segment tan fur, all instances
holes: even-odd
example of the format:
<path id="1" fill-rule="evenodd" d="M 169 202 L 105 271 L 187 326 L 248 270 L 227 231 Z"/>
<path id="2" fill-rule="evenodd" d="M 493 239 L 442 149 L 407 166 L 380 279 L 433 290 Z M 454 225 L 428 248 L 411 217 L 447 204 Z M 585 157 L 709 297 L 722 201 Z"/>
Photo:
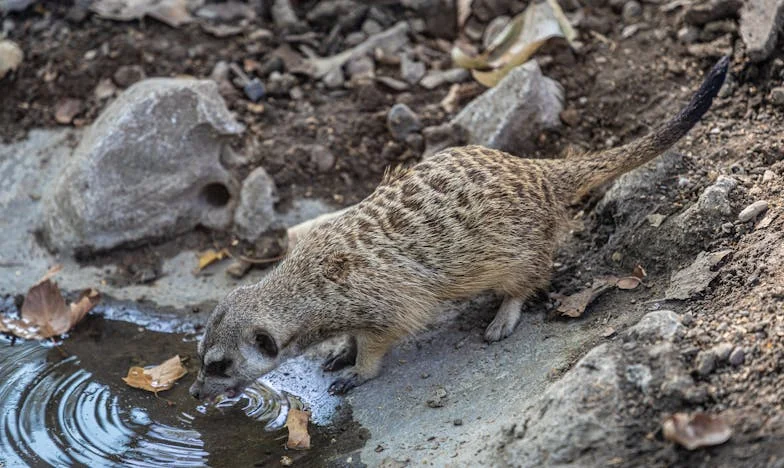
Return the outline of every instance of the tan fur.
<path id="1" fill-rule="evenodd" d="M 447 149 L 409 169 L 399 168 L 388 172 L 376 190 L 363 201 L 301 235 L 288 257 L 258 284 L 234 291 L 219 307 L 207 328 L 199 353 L 232 361 L 231 380 L 216 383 L 200 372 L 195 395 L 212 395 L 222 388 L 238 388 L 274 366 L 284 358 L 330 336 L 347 333 L 357 338 L 356 364 L 337 380 L 332 390 L 340 392 L 376 376 L 387 349 L 403 336 L 419 331 L 432 322 L 439 303 L 470 297 L 484 291 L 495 291 L 506 298 L 484 337 L 494 342 L 511 334 L 519 318 L 521 303 L 549 283 L 552 258 L 567 220 L 567 206 L 574 198 L 656 156 L 676 141 L 695 123 L 694 112 L 708 110 L 703 101 L 690 113 L 684 112 L 652 134 L 629 145 L 600 153 L 555 160 L 522 159 L 497 150 L 474 146 Z M 260 330 L 272 336 L 281 352 L 277 355 L 253 355 L 253 334 Z M 714 76 L 711 90 L 700 98 L 710 101 L 718 88 Z"/>

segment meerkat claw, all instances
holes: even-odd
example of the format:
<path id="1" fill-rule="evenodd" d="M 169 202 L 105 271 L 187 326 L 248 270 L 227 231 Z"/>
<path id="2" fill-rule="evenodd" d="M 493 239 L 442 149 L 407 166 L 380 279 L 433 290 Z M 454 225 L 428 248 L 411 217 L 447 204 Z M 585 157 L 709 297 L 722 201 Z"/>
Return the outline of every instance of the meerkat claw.
<path id="1" fill-rule="evenodd" d="M 358 375 L 354 373 L 349 373 L 346 377 L 342 377 L 335 380 L 330 386 L 328 391 L 332 395 L 343 395 L 360 384 Z"/>

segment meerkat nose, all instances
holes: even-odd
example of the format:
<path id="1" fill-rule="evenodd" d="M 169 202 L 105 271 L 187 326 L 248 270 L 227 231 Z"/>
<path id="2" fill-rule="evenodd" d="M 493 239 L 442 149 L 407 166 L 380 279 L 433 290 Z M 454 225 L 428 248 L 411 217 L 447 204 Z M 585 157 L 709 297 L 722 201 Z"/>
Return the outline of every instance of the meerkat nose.
<path id="1" fill-rule="evenodd" d="M 196 399 L 200 399 L 200 389 L 195 382 L 189 389 L 189 394 Z"/>

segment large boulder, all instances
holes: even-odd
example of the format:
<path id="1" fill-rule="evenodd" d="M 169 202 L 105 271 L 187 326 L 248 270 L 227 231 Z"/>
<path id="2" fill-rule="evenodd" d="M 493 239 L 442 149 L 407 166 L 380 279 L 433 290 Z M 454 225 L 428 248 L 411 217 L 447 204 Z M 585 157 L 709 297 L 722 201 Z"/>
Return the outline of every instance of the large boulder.
<path id="1" fill-rule="evenodd" d="M 44 196 L 44 234 L 51 247 L 63 251 L 91 252 L 183 232 L 200 225 L 211 228 L 227 228 L 231 223 L 239 189 L 237 182 L 220 163 L 220 157 L 231 136 L 243 132 L 244 127 L 233 118 L 219 94 L 216 82 L 199 80 L 158 78 L 145 80 L 130 87 L 108 107 L 85 134 L 67 166 Z"/>
<path id="2" fill-rule="evenodd" d="M 563 90 L 557 82 L 543 75 L 536 61 L 529 61 L 513 70 L 494 87 L 486 91 L 466 106 L 452 121 L 464 129 L 468 134 L 468 142 L 506 151 L 523 156 L 534 148 L 534 143 L 542 130 L 556 128 L 561 124 L 559 115 L 563 108 Z"/>

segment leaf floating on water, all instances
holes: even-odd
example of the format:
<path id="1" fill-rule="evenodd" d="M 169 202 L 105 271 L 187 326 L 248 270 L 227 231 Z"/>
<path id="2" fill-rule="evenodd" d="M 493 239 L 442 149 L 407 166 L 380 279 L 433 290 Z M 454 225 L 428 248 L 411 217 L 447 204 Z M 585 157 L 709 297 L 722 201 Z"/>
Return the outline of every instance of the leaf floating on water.
<path id="1" fill-rule="evenodd" d="M 576 37 L 576 33 L 569 23 L 556 0 L 547 0 L 532 3 L 509 23 L 488 46 L 487 50 L 478 56 L 470 56 L 457 47 L 452 48 L 452 59 L 456 65 L 472 70 L 472 74 L 477 81 L 488 87 L 494 86 L 513 69 L 529 60 L 538 49 L 552 38 L 563 38 L 571 44 Z"/>
<path id="2" fill-rule="evenodd" d="M 229 252 L 225 248 L 220 250 L 210 249 L 198 254 L 198 266 L 197 271 L 201 271 L 208 266 L 229 256 Z"/>
<path id="3" fill-rule="evenodd" d="M 617 288 L 624 290 L 629 290 L 637 288 L 641 283 L 640 277 L 632 276 L 627 277 L 619 278 L 616 283 Z"/>
<path id="4" fill-rule="evenodd" d="M 691 415 L 684 413 L 677 413 L 664 420 L 662 427 L 664 438 L 677 443 L 689 450 L 694 450 L 698 448 L 719 445 L 725 443 L 732 436 L 732 430 L 721 416 L 714 416 L 699 412 Z"/>
<path id="5" fill-rule="evenodd" d="M 148 369 L 135 366 L 130 368 L 127 376 L 122 379 L 126 384 L 132 387 L 141 389 L 156 393 L 171 389 L 176 381 L 188 373 L 181 361 L 178 354 L 159 365 Z"/>
<path id="6" fill-rule="evenodd" d="M 310 436 L 307 427 L 310 414 L 311 413 L 295 409 L 291 409 L 288 414 L 288 417 L 285 425 L 288 429 L 289 432 L 286 447 L 292 449 L 310 449 Z"/>
<path id="7" fill-rule="evenodd" d="M 7 333 L 26 339 L 34 339 L 41 340 L 64 334 L 74 327 L 100 300 L 100 295 L 97 290 L 91 289 L 84 291 L 76 302 L 67 305 L 57 284 L 50 279 L 63 267 L 57 264 L 49 270 L 40 281 L 30 288 L 25 298 L 21 311 L 21 319 L 11 319 L 4 317 L 0 317 L 0 332 Z"/>
<path id="8" fill-rule="evenodd" d="M 575 318 L 579 317 L 583 314 L 585 310 L 595 299 L 615 285 L 617 278 L 613 277 L 607 277 L 603 278 L 598 278 L 594 279 L 592 286 L 589 288 L 572 295 L 559 297 L 561 303 L 557 309 L 558 315 Z"/>

